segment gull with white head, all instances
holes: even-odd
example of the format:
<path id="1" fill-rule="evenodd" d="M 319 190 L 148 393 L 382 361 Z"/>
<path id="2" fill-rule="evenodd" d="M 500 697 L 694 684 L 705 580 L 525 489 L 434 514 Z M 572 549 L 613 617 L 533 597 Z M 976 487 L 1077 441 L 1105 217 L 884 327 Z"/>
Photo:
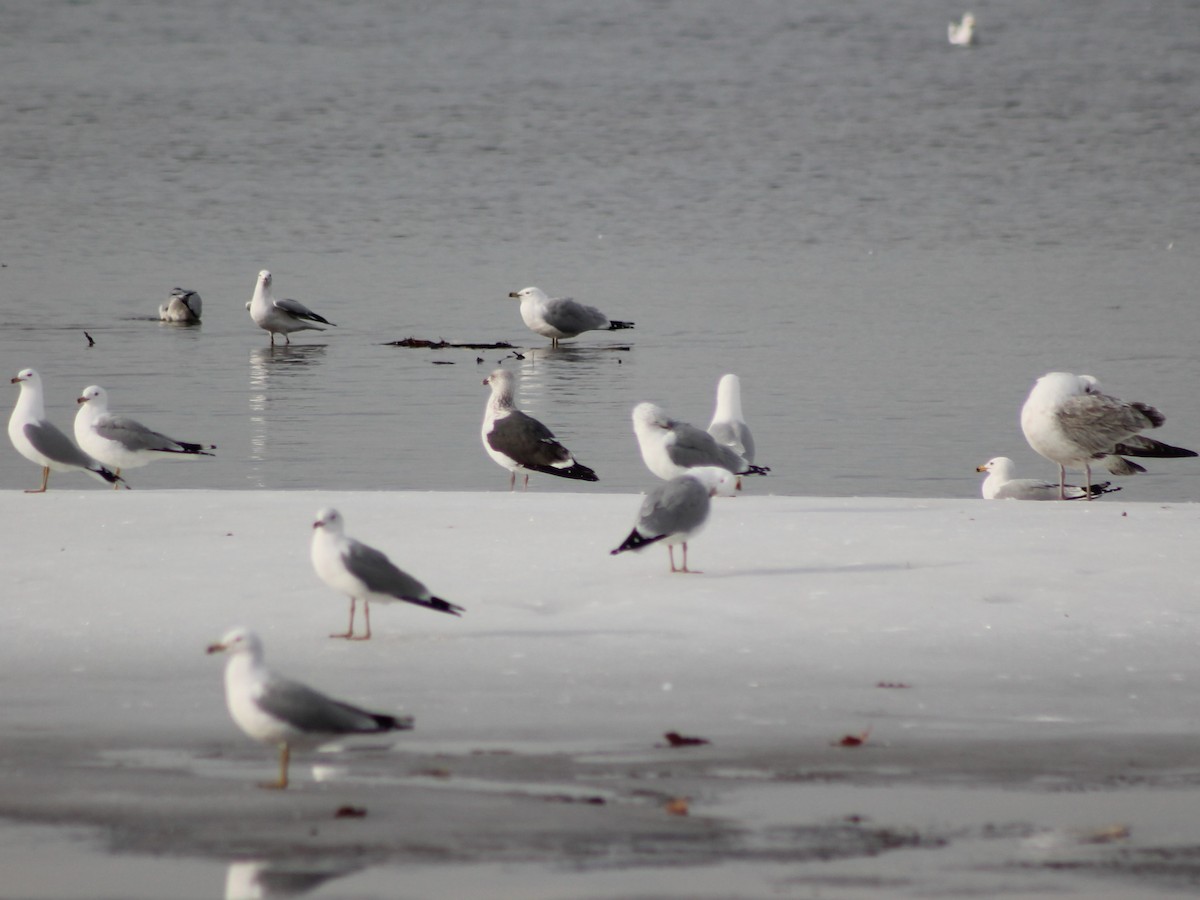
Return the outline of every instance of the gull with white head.
<path id="1" fill-rule="evenodd" d="M 659 484 L 647 494 L 642 504 L 634 527 L 621 545 L 609 552 L 613 555 L 630 550 L 640 550 L 660 540 L 667 545 L 672 572 L 692 573 L 687 564 L 688 542 L 706 525 L 711 509 L 711 497 L 719 493 L 732 494 L 734 477 L 728 470 L 718 467 L 696 467 L 681 475 Z M 682 546 L 682 568 L 676 568 L 672 549 L 678 544 Z"/>
<path id="2" fill-rule="evenodd" d="M 531 286 L 518 291 L 510 292 L 509 297 L 520 300 L 520 312 L 523 320 L 529 329 L 542 336 L 551 338 L 552 346 L 557 346 L 560 340 L 573 338 L 586 331 L 632 329 L 635 323 L 625 321 L 611 320 L 597 308 L 580 303 L 569 297 L 552 298 L 539 288 Z"/>
<path id="3" fill-rule="evenodd" d="M 1056 501 L 1060 499 L 1059 485 L 1037 479 L 1015 477 L 1015 465 L 1009 457 L 996 457 L 975 468 L 977 472 L 988 473 L 982 483 L 981 490 L 983 498 L 989 500 L 1002 500 L 1007 499 L 1041 501 Z M 1084 499 L 1089 493 L 1096 495 L 1118 491 L 1121 487 L 1111 487 L 1111 481 L 1089 485 L 1087 489 L 1074 485 L 1065 485 L 1065 500 Z"/>
<path id="4" fill-rule="evenodd" d="M 286 343 L 290 343 L 289 333 L 304 330 L 325 331 L 320 325 L 336 326 L 298 301 L 291 299 L 275 299 L 272 290 L 273 276 L 269 270 L 261 270 L 258 276 L 253 296 L 247 307 L 254 322 L 270 334 L 270 342 L 274 344 L 276 334 L 283 334 Z"/>

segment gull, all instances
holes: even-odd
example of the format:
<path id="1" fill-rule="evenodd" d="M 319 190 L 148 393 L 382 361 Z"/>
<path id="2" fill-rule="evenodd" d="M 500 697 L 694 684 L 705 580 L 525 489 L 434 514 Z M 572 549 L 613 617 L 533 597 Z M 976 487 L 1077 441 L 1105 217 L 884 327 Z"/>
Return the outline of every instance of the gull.
<path id="1" fill-rule="evenodd" d="M 975 43 L 975 36 L 974 32 L 976 21 L 972 13 L 968 12 L 963 15 L 961 23 L 949 22 L 948 27 L 948 38 L 950 45 L 968 47 Z"/>
<path id="2" fill-rule="evenodd" d="M 215 445 L 205 445 L 178 441 L 150 429 L 138 422 L 127 417 L 114 415 L 108 411 L 108 394 L 101 386 L 89 385 L 77 400 L 79 407 L 74 424 L 75 439 L 83 450 L 114 470 L 118 476 L 123 469 L 142 467 L 159 458 L 193 459 L 198 456 L 213 456 L 210 450 L 216 449 Z"/>
<path id="3" fill-rule="evenodd" d="M 740 380 L 738 376 L 733 374 L 725 374 L 718 382 L 717 405 L 707 431 L 718 443 L 731 448 L 748 463 L 754 463 L 755 449 L 753 436 L 743 417 L 741 403 Z M 741 489 L 741 476 L 737 477 L 737 488 Z"/>
<path id="4" fill-rule="evenodd" d="M 195 324 L 200 322 L 202 307 L 202 299 L 197 292 L 176 287 L 171 292 L 168 302 L 159 306 L 159 318 L 163 321 L 188 324 Z"/>
<path id="5" fill-rule="evenodd" d="M 510 471 L 510 491 L 514 489 L 517 470 L 524 470 L 524 490 L 528 485 L 529 471 L 592 482 L 599 481 L 593 470 L 576 462 L 571 453 L 559 442 L 545 425 L 516 408 L 514 403 L 515 387 L 513 374 L 504 369 L 495 369 L 482 383 L 491 387 L 491 395 L 486 405 L 481 432 L 484 449 L 496 463 Z"/>
<path id="6" fill-rule="evenodd" d="M 643 500 L 636 523 L 622 544 L 609 553 L 615 555 L 628 550 L 640 550 L 649 545 L 663 540 L 667 544 L 672 572 L 692 573 L 687 564 L 688 540 L 699 532 L 707 522 L 711 507 L 710 498 L 718 493 L 730 494 L 734 477 L 728 470 L 718 467 L 696 467 L 683 474 L 658 485 Z M 676 569 L 672 548 L 677 544 L 682 545 L 682 568 Z"/>
<path id="7" fill-rule="evenodd" d="M 383 552 L 344 535 L 344 520 L 336 509 L 326 508 L 319 511 L 313 525 L 311 557 L 316 574 L 330 587 L 350 597 L 350 618 L 347 632 L 329 636 L 354 640 L 368 640 L 371 636 L 369 602 L 373 599 L 379 602 L 403 601 L 457 616 L 465 609 L 433 595 L 422 583 L 394 565 Z M 367 633 L 359 639 L 354 636 L 354 623 L 356 600 L 363 599 Z"/>
<path id="8" fill-rule="evenodd" d="M 521 316 L 529 329 L 542 336 L 551 338 L 552 346 L 558 346 L 560 340 L 573 338 L 587 330 L 620 330 L 633 328 L 635 323 L 611 320 L 597 308 L 579 303 L 571 298 L 551 298 L 538 288 L 531 286 L 518 291 L 510 292 L 508 297 L 519 299 Z"/>
<path id="9" fill-rule="evenodd" d="M 288 769 L 291 751 L 314 748 L 340 737 L 412 729 L 413 717 L 373 713 L 331 698 L 301 683 L 284 678 L 268 669 L 264 664 L 262 642 L 255 632 L 241 627 L 228 631 L 218 642 L 208 646 L 207 654 L 226 652 L 230 654 L 225 671 L 226 704 L 234 721 L 252 740 L 279 747 L 279 779 L 260 786 L 282 790 L 288 786 Z"/>
<path id="10" fill-rule="evenodd" d="M 34 369 L 26 368 L 10 379 L 11 383 L 20 385 L 20 393 L 8 425 L 9 438 L 19 453 L 42 467 L 42 483 L 39 489 L 26 489 L 27 494 L 46 492 L 50 470 L 61 471 L 83 470 L 95 477 L 116 485 L 122 481 L 119 475 L 83 451 L 65 434 L 45 417 L 43 388 L 40 376 Z"/>
<path id="11" fill-rule="evenodd" d="M 1015 478 L 1014 473 L 1015 465 L 1009 457 L 996 457 L 976 467 L 976 471 L 989 473 L 982 483 L 982 497 L 988 500 L 1000 500 L 1007 499 L 1040 501 L 1059 500 L 1059 485 L 1031 478 Z M 1065 485 L 1066 500 L 1084 499 L 1088 494 L 1100 494 L 1120 491 L 1120 487 L 1112 488 L 1110 481 L 1091 485 L 1087 489 L 1074 485 Z"/>
<path id="12" fill-rule="evenodd" d="M 1065 473 L 1067 466 L 1085 470 L 1085 484 L 1091 484 L 1091 463 L 1099 460 L 1111 474 L 1128 475 L 1146 471 L 1143 467 L 1128 460 L 1123 456 L 1167 458 L 1195 457 L 1198 453 L 1140 436 L 1139 431 L 1162 426 L 1166 417 L 1155 408 L 1141 402 L 1127 402 L 1103 393 L 1097 380 L 1092 376 L 1052 371 L 1037 380 L 1021 410 L 1021 426 L 1028 443 L 1037 453 L 1058 465 L 1060 470 L 1059 499 L 1066 499 Z"/>
<path id="13" fill-rule="evenodd" d="M 274 343 L 276 334 L 283 334 L 286 343 L 290 344 L 289 333 L 302 330 L 312 330 L 325 331 L 317 323 L 336 327 L 336 325 L 309 309 L 298 301 L 291 299 L 275 299 L 271 292 L 272 274 L 267 270 L 262 270 L 259 274 L 251 301 L 247 305 L 251 317 L 258 326 L 269 332 L 272 346 Z"/>
<path id="14" fill-rule="evenodd" d="M 739 453 L 730 447 L 721 444 L 710 434 L 687 423 L 673 419 L 665 410 L 655 404 L 644 402 L 634 407 L 632 415 L 634 429 L 644 462 L 653 474 L 665 480 L 684 474 L 691 469 L 703 466 L 717 466 L 736 475 L 755 474 L 766 474 L 770 468 L 752 465 Z"/>

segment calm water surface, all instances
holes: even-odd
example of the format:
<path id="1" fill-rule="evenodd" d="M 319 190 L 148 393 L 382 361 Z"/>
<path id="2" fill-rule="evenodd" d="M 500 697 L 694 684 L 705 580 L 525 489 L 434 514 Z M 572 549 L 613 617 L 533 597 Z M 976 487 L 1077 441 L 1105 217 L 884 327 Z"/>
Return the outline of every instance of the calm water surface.
<path id="1" fill-rule="evenodd" d="M 108 387 L 114 407 L 176 437 L 218 443 L 219 458 L 131 471 L 134 487 L 505 490 L 508 478 L 479 447 L 485 376 L 499 361 L 521 374 L 519 399 L 602 477 L 594 486 L 535 476 L 535 490 L 639 491 L 650 484 L 628 421 L 633 404 L 651 399 L 699 426 L 708 423 L 720 374 L 738 372 L 761 460 L 774 471 L 752 491 L 813 495 L 975 496 L 975 465 L 995 455 L 1012 455 L 1025 473 L 1051 477 L 1055 469 L 1025 447 L 1016 416 L 1033 379 L 1051 369 L 1091 372 L 1116 394 L 1157 404 L 1169 416 L 1161 438 L 1200 448 L 1196 353 L 1200 6 L 1176 1 L 1136 17 L 1124 3 L 1010 3 L 978 14 L 983 45 L 968 51 L 947 46 L 944 22 L 962 11 L 936 2 L 556 2 L 185 4 L 16 0 L 0 8 L 3 222 L 0 277 L 0 359 L 6 375 L 32 365 L 44 374 L 51 418 L 69 429 L 79 391 L 92 382 Z M 587 335 L 556 352 L 525 330 L 508 292 L 533 283 L 638 322 L 636 331 Z M 339 324 L 272 350 L 243 308 L 261 267 L 273 269 L 278 293 L 298 298 Z M 1193 499 L 1200 494 L 1200 463 L 1152 462 L 1153 476 L 1124 481 L 1129 500 Z M 175 284 L 204 295 L 204 325 L 189 330 L 148 320 Z M 409 336 L 518 343 L 523 353 L 394 349 L 384 342 Z M 0 454 L 0 488 L 34 486 L 38 472 L 9 448 Z M 80 475 L 54 475 L 51 486 L 103 488 Z"/>

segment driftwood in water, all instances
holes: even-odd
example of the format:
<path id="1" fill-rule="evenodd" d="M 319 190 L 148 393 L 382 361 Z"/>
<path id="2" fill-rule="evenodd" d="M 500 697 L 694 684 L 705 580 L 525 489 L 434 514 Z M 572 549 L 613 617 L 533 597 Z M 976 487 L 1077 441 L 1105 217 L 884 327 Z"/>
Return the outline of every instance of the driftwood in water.
<path id="1" fill-rule="evenodd" d="M 441 339 L 434 341 L 409 337 L 411 338 L 385 343 L 386 346 L 393 346 L 409 348 L 442 349 L 467 349 L 480 350 L 503 349 L 513 349 L 513 345 L 507 342 L 486 343 L 464 342 L 449 342 Z"/>

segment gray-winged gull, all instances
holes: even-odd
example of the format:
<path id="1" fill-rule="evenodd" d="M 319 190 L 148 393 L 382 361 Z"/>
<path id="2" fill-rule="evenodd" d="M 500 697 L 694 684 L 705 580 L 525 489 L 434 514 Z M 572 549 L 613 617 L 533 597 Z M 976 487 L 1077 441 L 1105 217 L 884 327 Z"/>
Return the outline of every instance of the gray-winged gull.
<path id="1" fill-rule="evenodd" d="M 976 471 L 989 473 L 980 486 L 983 498 L 989 500 L 1013 499 L 1017 500 L 1054 501 L 1060 500 L 1059 485 L 1036 479 L 1015 477 L 1015 466 L 1012 460 L 1006 457 L 996 457 L 976 467 Z M 1089 491 L 1075 485 L 1065 485 L 1066 500 L 1084 499 L 1088 493 L 1099 494 L 1120 491 L 1121 487 L 1112 487 L 1110 482 L 1089 485 Z"/>
<path id="2" fill-rule="evenodd" d="M 210 451 L 216 446 L 178 441 L 148 428 L 135 420 L 108 412 L 108 394 L 102 387 L 91 385 L 84 389 L 77 401 L 79 407 L 74 424 L 75 439 L 82 449 L 104 464 L 114 469 L 117 475 L 124 469 L 144 466 L 155 460 L 164 458 L 193 459 L 199 456 L 214 456 Z"/>
<path id="3" fill-rule="evenodd" d="M 394 565 L 384 553 L 345 535 L 343 518 L 336 509 L 326 508 L 319 511 L 313 525 L 313 535 L 310 548 L 313 567 L 318 575 L 328 586 L 350 598 L 350 614 L 347 632 L 329 635 L 340 638 L 366 640 L 371 638 L 369 601 L 386 602 L 402 601 L 457 616 L 465 610 L 434 595 L 419 581 Z M 354 637 L 354 622 L 357 599 L 363 600 L 366 631 L 361 638 Z"/>
<path id="4" fill-rule="evenodd" d="M 948 25 L 947 31 L 949 43 L 954 46 L 971 47 L 976 41 L 975 29 L 976 19 L 972 13 L 968 12 L 963 15 L 961 22 L 957 23 L 952 21 Z"/>
<path id="5" fill-rule="evenodd" d="M 717 403 L 712 420 L 709 425 L 707 431 L 718 443 L 731 448 L 748 463 L 753 463 L 755 458 L 755 446 L 752 434 L 743 417 L 739 376 L 732 374 L 726 374 L 719 380 L 717 394 Z"/>
<path id="6" fill-rule="evenodd" d="M 1058 465 L 1060 470 L 1060 499 L 1066 499 L 1066 467 L 1084 469 L 1085 483 L 1091 484 L 1091 464 L 1099 460 L 1111 474 L 1128 475 L 1146 470 L 1123 456 L 1163 458 L 1196 457 L 1196 452 L 1162 443 L 1139 435 L 1142 430 L 1161 427 L 1166 417 L 1153 407 L 1141 402 L 1127 402 L 1103 393 L 1095 377 L 1062 372 L 1052 372 L 1038 378 L 1021 410 L 1021 427 L 1028 443 L 1037 453 Z"/>
<path id="7" fill-rule="evenodd" d="M 262 743 L 279 747 L 279 779 L 260 786 L 281 789 L 288 787 L 288 767 L 292 750 L 310 749 L 342 737 L 412 729 L 413 717 L 373 713 L 331 698 L 305 685 L 279 676 L 264 665 L 262 641 L 252 630 L 236 627 L 206 649 L 208 653 L 226 652 L 230 655 L 225 671 L 226 703 L 233 721 L 251 738 Z"/>
<path id="8" fill-rule="evenodd" d="M 672 418 L 665 410 L 655 404 L 644 402 L 635 406 L 632 413 L 633 426 L 645 464 L 653 474 L 664 479 L 670 479 L 700 466 L 718 466 L 736 475 L 765 474 L 770 469 L 751 464 L 733 449 L 717 442 L 712 435 L 689 424 Z"/>
<path id="9" fill-rule="evenodd" d="M 11 383 L 20 385 L 20 392 L 8 425 L 9 438 L 19 453 L 42 468 L 42 483 L 39 489 L 26 489 L 27 493 L 46 492 L 50 471 L 67 471 L 82 470 L 101 480 L 116 484 L 122 480 L 119 475 L 83 451 L 65 434 L 45 417 L 42 380 L 35 370 L 26 368 L 10 379 Z"/>
<path id="10" fill-rule="evenodd" d="M 176 287 L 172 290 L 167 303 L 159 305 L 159 317 L 162 321 L 185 324 L 195 324 L 200 321 L 202 310 L 202 299 L 197 292 Z"/>
<path id="11" fill-rule="evenodd" d="M 274 299 L 272 292 L 272 273 L 263 269 L 259 274 L 251 301 L 247 304 L 251 317 L 258 326 L 269 332 L 272 346 L 277 334 L 283 334 L 286 343 L 290 343 L 289 333 L 304 330 L 325 331 L 320 325 L 336 326 L 298 301 L 291 299 Z"/>
<path id="12" fill-rule="evenodd" d="M 527 490 L 529 472 L 539 472 L 579 480 L 595 482 L 598 478 L 593 470 L 575 461 L 572 455 L 541 422 L 515 408 L 515 386 L 513 374 L 503 369 L 496 369 L 482 383 L 491 387 L 491 394 L 485 408 L 481 434 L 484 449 L 496 463 L 510 471 L 510 490 L 514 490 L 517 470 L 524 472 L 524 486 Z"/>
<path id="13" fill-rule="evenodd" d="M 528 328 L 539 335 L 551 338 L 552 346 L 557 346 L 560 340 L 572 338 L 583 332 L 594 330 L 615 330 L 630 329 L 635 326 L 633 322 L 611 320 L 597 308 L 580 303 L 569 297 L 551 298 L 539 288 L 531 286 L 518 291 L 510 292 L 509 297 L 519 299 L 521 316 Z"/>
<path id="14" fill-rule="evenodd" d="M 640 550 L 649 545 L 661 541 L 667 544 L 672 572 L 693 572 L 687 566 L 688 540 L 697 534 L 707 522 L 711 507 L 710 498 L 717 493 L 729 493 L 733 486 L 734 477 L 728 470 L 718 467 L 698 467 L 660 484 L 648 493 L 642 503 L 635 526 L 621 545 L 610 552 L 615 555 L 628 550 Z M 682 568 L 676 569 L 672 548 L 677 544 L 682 545 Z"/>

